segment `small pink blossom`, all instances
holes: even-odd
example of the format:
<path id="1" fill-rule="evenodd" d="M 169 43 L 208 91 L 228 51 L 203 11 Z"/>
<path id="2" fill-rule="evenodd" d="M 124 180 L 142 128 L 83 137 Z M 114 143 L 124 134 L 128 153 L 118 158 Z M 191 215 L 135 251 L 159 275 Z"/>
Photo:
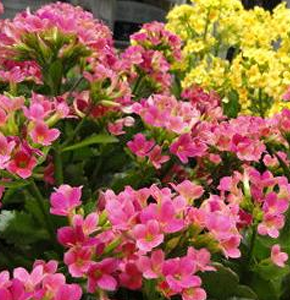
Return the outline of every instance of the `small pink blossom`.
<path id="1" fill-rule="evenodd" d="M 170 152 L 174 154 L 184 163 L 188 163 L 188 158 L 194 157 L 198 157 L 204 155 L 207 148 L 207 146 L 203 143 L 197 140 L 198 139 L 194 139 L 189 135 L 191 134 L 184 134 L 179 137 L 176 141 L 171 144 L 170 148 Z"/>
<path id="2" fill-rule="evenodd" d="M 117 269 L 118 265 L 118 261 L 116 259 L 112 258 L 109 258 L 105 259 L 100 262 L 95 263 L 91 265 L 88 271 L 88 292 L 93 293 L 97 290 L 95 289 L 98 288 L 109 291 L 113 291 L 116 290 L 117 286 L 117 282 L 113 274 Z"/>
<path id="3" fill-rule="evenodd" d="M 0 131 L 0 169 L 5 169 L 6 166 L 11 157 L 11 154 L 16 144 L 13 140 L 11 140 L 7 139 Z"/>
<path id="4" fill-rule="evenodd" d="M 153 140 L 147 141 L 144 135 L 140 133 L 139 133 L 134 136 L 133 140 L 128 142 L 127 145 L 132 152 L 136 155 L 140 157 L 144 157 L 148 155 L 150 151 L 153 147 L 154 146 L 154 142 Z"/>
<path id="5" fill-rule="evenodd" d="M 34 127 L 30 132 L 29 134 L 32 139 L 33 142 L 44 146 L 48 146 L 52 144 L 52 142 L 56 140 L 59 136 L 60 135 L 60 131 L 57 129 L 49 129 L 49 128 L 45 123 L 39 122 L 37 123 L 36 123 Z"/>
<path id="6" fill-rule="evenodd" d="M 30 153 L 23 148 L 22 148 L 15 153 L 7 165 L 7 169 L 10 173 L 15 174 L 19 176 L 24 179 L 25 179 L 31 176 L 34 168 L 36 167 L 37 163 L 37 159 Z"/>
<path id="7" fill-rule="evenodd" d="M 82 187 L 71 187 L 68 185 L 61 185 L 50 197 L 51 206 L 50 210 L 51 214 L 63 216 L 68 216 L 72 213 L 75 208 L 81 205 L 81 193 Z"/>
<path id="8" fill-rule="evenodd" d="M 150 220 L 145 224 L 137 224 L 133 229 L 133 235 L 136 240 L 136 244 L 139 249 L 147 252 L 158 246 L 162 243 L 164 239 L 164 235 L 161 232 L 160 225 L 159 227 L 159 222 L 154 220 Z"/>
<path id="9" fill-rule="evenodd" d="M 69 272 L 73 277 L 79 278 L 83 276 L 88 270 L 93 262 L 92 261 L 92 249 L 89 247 L 84 247 L 80 248 L 76 247 L 75 248 L 71 248 L 68 252 L 65 253 L 64 258 L 64 263 L 68 266 Z"/>
<path id="10" fill-rule="evenodd" d="M 162 155 L 162 148 L 158 145 L 156 145 L 150 152 L 148 156 L 149 159 L 152 164 L 156 169 L 160 169 L 163 163 L 169 161 L 170 157 L 167 155 Z"/>
<path id="11" fill-rule="evenodd" d="M 283 268 L 285 265 L 285 263 L 288 259 L 288 254 L 284 252 L 281 251 L 281 249 L 280 245 L 276 244 L 272 246 L 271 251 L 271 259 L 273 263 L 279 267 Z"/>

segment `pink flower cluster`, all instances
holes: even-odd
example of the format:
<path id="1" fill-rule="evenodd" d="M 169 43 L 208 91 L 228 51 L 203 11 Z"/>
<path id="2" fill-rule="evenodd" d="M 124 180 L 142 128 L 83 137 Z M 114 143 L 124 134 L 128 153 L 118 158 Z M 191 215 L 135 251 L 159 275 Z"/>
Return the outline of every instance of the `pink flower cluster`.
<path id="1" fill-rule="evenodd" d="M 45 261 L 36 260 L 33 266 L 33 269 L 30 274 L 26 269 L 20 267 L 15 269 L 14 269 L 12 278 L 11 279 L 8 271 L 4 271 L 0 272 L 0 299 L 7 300 L 27 300 L 31 299 L 40 300 L 80 300 L 82 296 L 82 290 L 80 286 L 76 284 L 67 284 L 65 276 L 61 273 L 57 273 L 58 263 L 55 261 L 43 262 Z"/>
<path id="2" fill-rule="evenodd" d="M 143 25 L 140 31 L 132 35 L 131 38 L 132 46 L 130 46 L 121 54 L 121 67 L 128 75 L 129 81 L 134 83 L 133 92 L 135 93 L 139 90 L 140 93 L 140 81 L 139 76 L 142 76 L 141 83 L 160 93 L 169 94 L 173 79 L 170 70 L 173 63 L 181 60 L 181 50 L 182 44 L 180 38 L 166 29 L 163 23 L 155 22 Z"/>
<path id="3" fill-rule="evenodd" d="M 185 300 L 199 300 L 206 299 L 206 293 L 201 287 L 201 280 L 197 272 L 211 271 L 216 270 L 211 266 L 210 257 L 210 252 L 204 248 L 197 250 L 193 246 L 189 247 L 186 256 L 166 259 L 167 252 L 175 249 L 169 242 L 167 251 L 163 251 L 160 247 L 167 244 L 166 240 L 173 234 L 178 233 L 186 235 L 193 221 L 189 211 L 194 200 L 200 198 L 203 193 L 203 188 L 187 180 L 178 185 L 172 185 L 175 192 L 168 188 L 159 189 L 156 185 L 136 191 L 129 187 L 117 195 L 111 190 L 106 191 L 100 200 L 99 210 L 91 213 L 84 217 L 77 209 L 80 205 L 81 188 L 75 188 L 65 185 L 58 188 L 51 196 L 51 213 L 68 217 L 71 225 L 58 229 L 58 241 L 68 249 L 64 256 L 64 261 L 73 277 L 80 278 L 84 276 L 88 278 L 87 289 L 90 294 L 101 290 L 108 291 L 114 291 L 120 286 L 135 290 L 141 288 L 144 280 L 149 279 L 157 279 L 157 290 L 167 298 L 178 294 Z"/>
<path id="4" fill-rule="evenodd" d="M 0 96 L 0 143 L 1 147 L 0 156 L 0 169 L 5 170 L 24 179 L 30 177 L 37 164 L 38 158 L 44 155 L 41 150 L 44 147 L 48 147 L 59 137 L 60 133 L 58 129 L 49 128 L 61 119 L 67 117 L 69 110 L 68 106 L 63 100 L 59 99 L 50 100 L 44 96 L 33 93 L 31 100 L 28 106 L 25 105 L 25 101 L 23 97 L 16 97 Z"/>

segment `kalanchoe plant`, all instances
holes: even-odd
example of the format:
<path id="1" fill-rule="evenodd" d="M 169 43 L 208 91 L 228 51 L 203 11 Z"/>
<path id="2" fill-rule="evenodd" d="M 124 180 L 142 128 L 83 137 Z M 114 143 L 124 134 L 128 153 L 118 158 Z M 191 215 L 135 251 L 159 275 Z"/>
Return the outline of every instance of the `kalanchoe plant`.
<path id="1" fill-rule="evenodd" d="M 11 20 L 0 20 L 0 61 L 0 299 L 12 300 L 148 299 L 219 300 L 241 299 L 282 300 L 289 299 L 289 226 L 290 172 L 289 165 L 290 143 L 290 111 L 285 109 L 268 118 L 246 115 L 237 115 L 237 108 L 233 102 L 223 103 L 216 91 L 207 92 L 195 83 L 187 84 L 183 89 L 180 83 L 184 78 L 178 70 L 183 60 L 181 38 L 171 32 L 161 23 L 146 24 L 131 37 L 131 45 L 122 51 L 117 51 L 113 46 L 112 35 L 107 27 L 81 8 L 62 3 L 53 3 L 33 12 L 26 10 Z"/>

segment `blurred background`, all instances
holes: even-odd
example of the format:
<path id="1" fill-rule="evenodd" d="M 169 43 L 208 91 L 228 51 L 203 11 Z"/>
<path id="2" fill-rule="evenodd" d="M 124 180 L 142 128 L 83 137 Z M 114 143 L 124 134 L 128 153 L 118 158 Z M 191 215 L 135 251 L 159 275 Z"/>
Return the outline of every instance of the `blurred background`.
<path id="1" fill-rule="evenodd" d="M 104 21 L 111 29 L 114 34 L 114 38 L 117 46 L 122 47 L 126 46 L 128 42 L 130 34 L 138 30 L 143 23 L 149 22 L 155 20 L 160 21 L 164 21 L 167 12 L 173 5 L 191 2 L 187 0 L 64 0 L 63 2 L 70 3 L 84 7 L 87 10 L 93 13 L 95 17 Z M 32 10 L 34 10 L 45 4 L 56 2 L 52 0 L 2 0 L 5 7 L 5 12 L 2 18 L 12 18 L 18 12 L 28 7 Z M 242 0 L 245 7 L 249 9 L 257 5 L 262 6 L 267 9 L 271 10 L 284 0 Z M 290 6 L 290 0 L 287 0 L 288 6 Z"/>

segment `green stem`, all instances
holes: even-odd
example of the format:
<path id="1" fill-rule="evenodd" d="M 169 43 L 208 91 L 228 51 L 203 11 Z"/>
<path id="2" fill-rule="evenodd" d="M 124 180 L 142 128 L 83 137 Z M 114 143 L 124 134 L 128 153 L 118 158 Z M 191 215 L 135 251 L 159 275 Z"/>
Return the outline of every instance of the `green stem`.
<path id="1" fill-rule="evenodd" d="M 52 223 L 48 212 L 45 207 L 44 202 L 45 201 L 39 189 L 34 181 L 32 181 L 29 187 L 29 189 L 31 193 L 37 202 L 38 205 L 41 211 L 46 222 L 49 234 L 52 240 L 56 239 L 55 238 L 55 235 Z"/>
<path id="2" fill-rule="evenodd" d="M 263 103 L 262 93 L 262 89 L 260 87 L 258 96 L 259 106 L 259 112 L 261 117 L 264 118 L 264 114 Z"/>
<path id="3" fill-rule="evenodd" d="M 207 18 L 204 32 L 203 37 L 203 41 L 205 42 L 206 40 L 209 27 L 210 22 L 209 17 L 210 13 L 210 9 L 208 9 Z"/>
<path id="4" fill-rule="evenodd" d="M 56 148 L 54 152 L 54 169 L 55 169 L 54 173 L 56 182 L 56 185 L 59 186 L 62 184 L 63 184 L 63 167 L 61 153 L 60 149 Z"/>
<path id="5" fill-rule="evenodd" d="M 248 256 L 248 264 L 250 265 L 252 261 L 253 257 L 253 252 L 254 248 L 257 235 L 257 227 L 255 224 L 252 228 L 252 233 L 249 247 Z"/>

